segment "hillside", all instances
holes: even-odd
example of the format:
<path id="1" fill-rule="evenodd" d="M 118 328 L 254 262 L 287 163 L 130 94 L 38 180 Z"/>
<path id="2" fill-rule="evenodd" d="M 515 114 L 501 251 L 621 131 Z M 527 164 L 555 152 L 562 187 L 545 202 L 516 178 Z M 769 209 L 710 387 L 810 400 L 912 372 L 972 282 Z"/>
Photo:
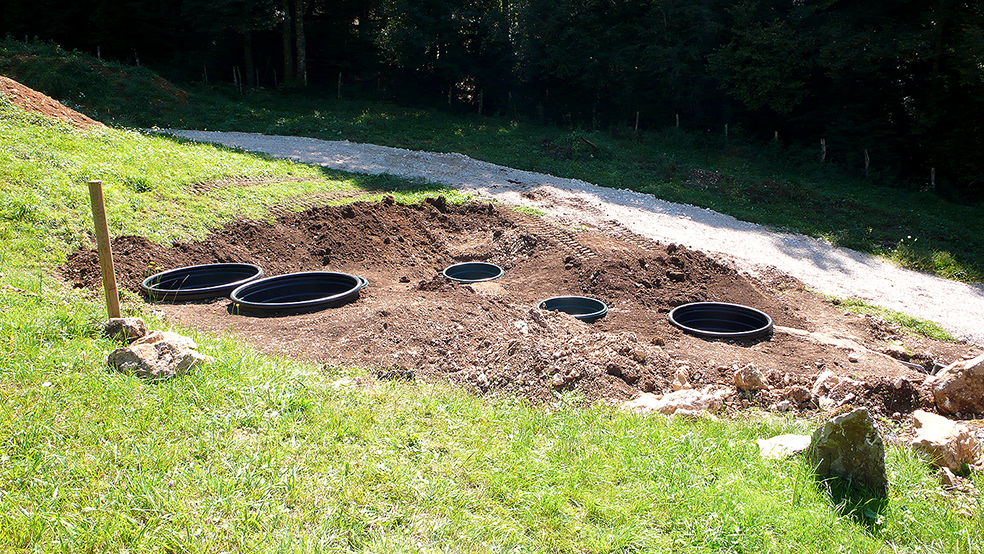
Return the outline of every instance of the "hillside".
<path id="1" fill-rule="evenodd" d="M 151 384 L 106 368 L 106 353 L 121 345 L 99 334 L 104 314 L 98 290 L 69 288 L 55 272 L 71 252 L 91 246 L 86 179 L 104 180 L 112 236 L 148 237 L 129 253 L 135 275 L 156 271 L 155 259 L 138 259 L 146 251 L 189 252 L 192 244 L 232 253 L 249 245 L 238 237 L 222 246 L 214 233 L 228 225 L 275 233 L 274 215 L 288 221 L 322 213 L 327 225 L 380 203 L 433 220 L 430 236 L 414 226 L 388 245 L 431 245 L 444 224 L 453 233 L 460 197 L 426 183 L 339 173 L 108 127 L 78 128 L 30 113 L 0 98 L 0 338 L 0 445 L 0 547 L 8 550 L 250 552 L 325 550 L 358 552 L 647 551 L 848 551 L 973 552 L 980 532 L 979 473 L 944 491 L 935 472 L 900 442 L 888 441 L 887 460 L 892 482 L 888 502 L 872 503 L 843 497 L 812 478 L 810 465 L 797 458 L 780 463 L 760 458 L 754 440 L 787 432 L 810 433 L 816 422 L 755 412 L 732 418 L 692 420 L 637 415 L 589 402 L 576 390 L 558 391 L 537 405 L 509 394 L 478 396 L 436 381 L 393 379 L 376 367 L 357 367 L 261 353 L 259 347 L 217 328 L 213 334 L 180 325 L 129 291 L 123 294 L 124 314 L 144 316 L 152 326 L 191 334 L 213 363 L 173 381 Z M 451 293 L 457 307 L 474 301 L 478 318 L 509 309 L 502 300 L 486 300 L 461 288 Z M 520 256 L 532 245 L 510 221 L 535 222 L 532 215 L 506 213 L 500 228 Z M 688 268 L 724 271 L 700 257 L 680 250 L 678 257 Z M 394 314 L 370 311 L 366 321 L 380 330 Z M 446 252 L 434 250 L 413 271 L 446 261 Z M 418 292 L 436 297 L 451 286 L 437 282 Z M 518 349 L 532 360 L 550 361 L 554 353 Z M 889 419 L 880 419 L 889 438 L 902 430 Z M 554 262 L 557 249 L 534 250 L 529 253 Z M 700 284 L 683 280 L 681 292 L 701 294 Z M 348 210 L 319 205 L 365 199 Z M 280 249 L 300 244 L 267 234 Z M 360 222 L 387 225 L 366 212 Z M 354 233 L 338 236 L 337 254 Z M 606 268 L 611 277 L 624 269 L 618 263 Z M 443 193 L 447 201 L 420 202 Z M 375 249 L 368 235 L 359 244 Z M 612 242 L 615 252 L 632 247 Z"/>

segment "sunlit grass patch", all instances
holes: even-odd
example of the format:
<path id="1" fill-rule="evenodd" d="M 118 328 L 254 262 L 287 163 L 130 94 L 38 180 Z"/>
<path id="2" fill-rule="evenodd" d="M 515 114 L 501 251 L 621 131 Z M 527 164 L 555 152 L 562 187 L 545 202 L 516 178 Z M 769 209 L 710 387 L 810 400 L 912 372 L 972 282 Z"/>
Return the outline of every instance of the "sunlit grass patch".
<path id="1" fill-rule="evenodd" d="M 544 217 L 547 213 L 546 211 L 539 208 L 534 207 L 530 206 L 523 206 L 521 205 L 512 207 L 513 210 L 517 212 L 522 213 L 536 217 Z"/>
<path id="2" fill-rule="evenodd" d="M 853 313 L 873 315 L 889 323 L 896 325 L 909 332 L 937 340 L 949 341 L 953 342 L 958 341 L 955 337 L 935 323 L 931 321 L 914 317 L 897 311 L 873 305 L 859 299 L 834 297 L 830 295 L 823 295 L 830 303 L 844 308 Z"/>

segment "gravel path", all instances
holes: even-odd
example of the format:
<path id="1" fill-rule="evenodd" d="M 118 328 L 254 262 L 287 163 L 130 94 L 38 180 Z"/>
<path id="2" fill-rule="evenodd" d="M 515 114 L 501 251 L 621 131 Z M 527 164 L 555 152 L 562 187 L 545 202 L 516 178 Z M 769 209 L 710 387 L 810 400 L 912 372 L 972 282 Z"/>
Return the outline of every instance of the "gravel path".
<path id="1" fill-rule="evenodd" d="M 523 205 L 544 209 L 550 218 L 604 228 L 623 228 L 650 239 L 679 244 L 732 260 L 740 269 L 754 273 L 771 266 L 802 281 L 815 290 L 842 297 L 852 297 L 938 323 L 954 335 L 978 344 L 984 344 L 984 284 L 968 285 L 897 267 L 871 256 L 802 235 L 775 231 L 706 209 L 662 201 L 648 194 L 601 187 L 582 181 L 514 169 L 476 160 L 462 154 L 422 152 L 374 145 L 296 137 L 229 132 L 166 130 L 162 132 L 202 142 L 210 142 L 355 173 L 379 174 L 384 173 L 410 178 L 420 178 L 514 205 Z"/>

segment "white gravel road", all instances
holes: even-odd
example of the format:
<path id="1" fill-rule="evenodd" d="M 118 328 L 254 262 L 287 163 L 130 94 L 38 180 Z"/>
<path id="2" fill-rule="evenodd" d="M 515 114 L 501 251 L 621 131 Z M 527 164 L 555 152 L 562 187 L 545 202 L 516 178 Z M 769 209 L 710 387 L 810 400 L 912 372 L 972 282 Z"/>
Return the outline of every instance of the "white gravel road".
<path id="1" fill-rule="evenodd" d="M 978 344 L 984 344 L 984 284 L 968 285 L 897 267 L 866 254 L 839 247 L 802 235 L 775 231 L 703 208 L 661 201 L 651 195 L 602 187 L 581 181 L 524 171 L 480 161 L 458 153 L 432 153 L 341 141 L 232 132 L 166 130 L 162 132 L 201 142 L 209 142 L 355 173 L 378 174 L 385 173 L 408 178 L 420 178 L 510 204 L 536 207 L 547 211 L 549 217 L 590 226 L 623 227 L 639 235 L 667 243 L 676 243 L 732 260 L 740 269 L 754 274 L 769 266 L 795 277 L 816 291 L 843 297 L 851 297 L 937 323 L 952 334 Z"/>

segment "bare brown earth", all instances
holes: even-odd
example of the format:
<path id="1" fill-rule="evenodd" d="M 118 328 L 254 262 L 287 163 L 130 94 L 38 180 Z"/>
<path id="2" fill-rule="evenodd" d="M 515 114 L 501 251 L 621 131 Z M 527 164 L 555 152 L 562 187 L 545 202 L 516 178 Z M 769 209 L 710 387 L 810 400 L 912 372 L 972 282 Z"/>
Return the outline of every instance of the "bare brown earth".
<path id="1" fill-rule="evenodd" d="M 850 314 L 810 292 L 795 280 L 780 273 L 754 279 L 701 253 L 622 232 L 612 235 L 596 230 L 566 230 L 501 206 L 483 203 L 452 206 L 439 197 L 411 207 L 387 201 L 334 207 L 312 207 L 296 213 L 281 211 L 275 223 L 245 219 L 228 224 L 205 241 L 181 243 L 166 248 L 135 236 L 116 237 L 113 245 L 120 287 L 136 292 L 140 281 L 153 273 L 182 266 L 218 262 L 255 262 L 269 275 L 316 270 L 342 271 L 366 277 L 370 283 L 356 302 L 309 314 L 263 317 L 236 315 L 228 299 L 157 306 L 176 324 L 237 336 L 267 353 L 334 366 L 370 367 L 382 378 L 397 376 L 450 381 L 484 393 L 513 393 L 542 402 L 565 390 L 579 390 L 591 401 L 619 402 L 642 392 L 668 392 L 675 373 L 683 368 L 695 387 L 718 383 L 732 385 L 734 370 L 752 364 L 767 375 L 772 390 L 734 394 L 727 405 L 732 411 L 754 405 L 773 410 L 781 400 L 790 400 L 799 413 L 817 410 L 817 398 L 802 395 L 825 369 L 863 382 L 829 394 L 843 405 L 863 405 L 881 416 L 898 417 L 919 409 L 935 410 L 924 380 L 928 371 L 980 350 L 974 345 L 936 341 L 904 332 L 873 317 Z M 669 324 L 666 313 L 675 306 L 694 301 L 720 301 L 749 305 L 769 313 L 780 329 L 768 338 L 748 341 L 705 340 L 684 333 Z M 543 298 L 571 294 L 600 298 L 611 308 L 607 316 L 591 325 L 567 315 L 530 309 Z M 474 260 L 493 262 L 505 268 L 504 277 L 487 283 L 457 284 L 439 275 L 448 264 Z M 76 251 L 63 267 L 64 275 L 79 286 L 98 288 L 101 271 L 93 248 Z M 904 365 L 892 356 L 920 365 L 925 372 Z"/>
<path id="2" fill-rule="evenodd" d="M 69 108 L 57 101 L 45 95 L 4 76 L 0 76 L 0 93 L 8 98 L 11 102 L 22 107 L 27 110 L 65 121 L 77 128 L 104 127 L 102 123 L 92 119 L 77 111 Z"/>

